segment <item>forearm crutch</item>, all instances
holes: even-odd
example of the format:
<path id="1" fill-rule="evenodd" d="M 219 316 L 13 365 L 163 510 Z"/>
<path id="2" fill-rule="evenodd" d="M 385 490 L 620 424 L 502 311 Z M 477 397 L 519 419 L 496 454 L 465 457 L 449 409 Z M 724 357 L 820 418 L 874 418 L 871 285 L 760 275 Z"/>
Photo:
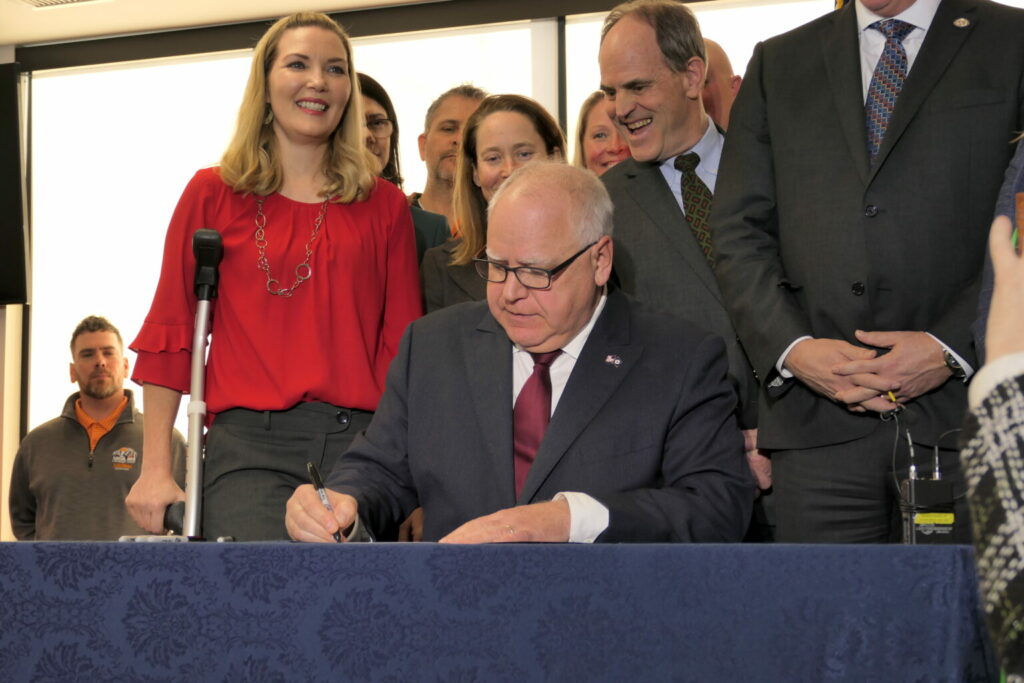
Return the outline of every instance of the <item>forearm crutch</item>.
<path id="1" fill-rule="evenodd" d="M 217 231 L 204 228 L 196 231 L 193 238 L 192 247 L 196 262 L 194 289 L 197 300 L 191 361 L 190 399 L 187 406 L 188 428 L 186 471 L 186 495 L 182 535 L 194 539 L 202 538 L 201 520 L 202 514 L 203 472 L 205 446 L 204 428 L 207 411 L 205 400 L 206 353 L 210 324 L 212 299 L 217 297 L 218 267 L 223 255 L 221 236 Z"/>

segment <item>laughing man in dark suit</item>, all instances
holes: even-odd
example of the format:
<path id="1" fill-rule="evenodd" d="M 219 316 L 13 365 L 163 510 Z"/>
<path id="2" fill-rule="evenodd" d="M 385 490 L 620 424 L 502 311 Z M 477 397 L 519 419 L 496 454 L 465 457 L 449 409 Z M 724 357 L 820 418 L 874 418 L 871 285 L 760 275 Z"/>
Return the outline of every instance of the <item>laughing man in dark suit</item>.
<path id="1" fill-rule="evenodd" d="M 757 418 L 757 381 L 725 307 L 712 267 L 714 256 L 708 240 L 708 202 L 714 194 L 724 136 L 705 112 L 701 97 L 706 83 L 705 45 L 696 19 L 689 9 L 675 0 L 639 0 L 614 7 L 603 24 L 600 52 L 601 85 L 632 156 L 602 176 L 614 206 L 616 260 L 615 271 L 624 291 L 649 305 L 685 319 L 721 337 L 726 343 L 730 378 L 739 393 L 738 420 L 744 432 L 749 463 L 761 490 L 771 487 L 770 462 L 755 449 Z M 758 510 L 761 528 L 754 536 L 766 537 L 764 513 Z M 697 165 L 691 172 L 679 168 L 688 157 Z M 708 192 L 702 196 L 698 184 Z"/>

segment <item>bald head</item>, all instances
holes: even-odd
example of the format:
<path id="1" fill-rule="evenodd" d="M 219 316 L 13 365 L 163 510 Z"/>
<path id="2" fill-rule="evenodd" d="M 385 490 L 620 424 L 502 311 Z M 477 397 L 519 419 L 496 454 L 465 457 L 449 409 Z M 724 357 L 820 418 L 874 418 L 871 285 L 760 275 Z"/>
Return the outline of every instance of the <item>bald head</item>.
<path id="1" fill-rule="evenodd" d="M 594 173 L 567 165 L 560 161 L 537 161 L 517 169 L 499 188 L 492 199 L 488 208 L 489 218 L 498 205 L 512 197 L 525 198 L 542 206 L 547 202 L 561 206 L 570 218 L 569 224 L 580 246 L 596 241 L 606 235 L 611 236 L 613 224 L 613 207 L 607 191 Z"/>
<path id="2" fill-rule="evenodd" d="M 704 38 L 707 60 L 706 80 L 702 95 L 705 110 L 715 123 L 725 131 L 728 127 L 731 107 L 742 82 L 742 78 L 734 73 L 729 59 L 723 48 L 715 41 Z"/>

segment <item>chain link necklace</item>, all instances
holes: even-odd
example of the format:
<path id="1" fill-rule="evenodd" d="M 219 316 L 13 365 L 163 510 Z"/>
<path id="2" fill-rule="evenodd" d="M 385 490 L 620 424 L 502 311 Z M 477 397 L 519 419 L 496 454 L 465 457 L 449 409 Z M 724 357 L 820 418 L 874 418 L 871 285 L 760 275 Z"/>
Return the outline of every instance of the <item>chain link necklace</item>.
<path id="1" fill-rule="evenodd" d="M 268 292 L 273 296 L 291 297 L 301 283 L 311 278 L 313 272 L 309 263 L 312 253 L 312 248 L 320 230 L 327 211 L 328 200 L 323 201 L 318 215 L 315 220 L 311 235 L 305 246 L 305 260 L 294 268 L 295 281 L 289 288 L 281 289 L 279 280 L 272 277 L 269 264 L 265 252 L 268 243 L 265 236 L 266 218 L 263 212 L 263 204 L 266 199 L 262 197 L 257 199 L 257 209 L 255 221 L 256 229 L 254 237 L 258 252 L 257 267 L 266 274 L 267 279 L 266 286 Z"/>

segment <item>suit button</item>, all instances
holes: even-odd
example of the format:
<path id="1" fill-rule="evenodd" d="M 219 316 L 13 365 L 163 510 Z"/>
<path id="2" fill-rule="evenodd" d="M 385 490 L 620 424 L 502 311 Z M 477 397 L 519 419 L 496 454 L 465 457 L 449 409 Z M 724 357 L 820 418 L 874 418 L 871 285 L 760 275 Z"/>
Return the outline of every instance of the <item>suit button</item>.
<path id="1" fill-rule="evenodd" d="M 867 205 L 864 210 L 864 215 L 869 218 L 877 216 L 878 211 L 877 206 L 873 205 Z"/>
<path id="2" fill-rule="evenodd" d="M 350 419 L 350 415 L 348 411 L 338 411 L 337 415 L 336 415 L 338 423 L 344 426 L 348 426 Z"/>
<path id="3" fill-rule="evenodd" d="M 851 291 L 854 295 L 859 296 L 863 295 L 865 291 L 865 287 L 864 283 L 858 281 L 851 284 Z"/>

